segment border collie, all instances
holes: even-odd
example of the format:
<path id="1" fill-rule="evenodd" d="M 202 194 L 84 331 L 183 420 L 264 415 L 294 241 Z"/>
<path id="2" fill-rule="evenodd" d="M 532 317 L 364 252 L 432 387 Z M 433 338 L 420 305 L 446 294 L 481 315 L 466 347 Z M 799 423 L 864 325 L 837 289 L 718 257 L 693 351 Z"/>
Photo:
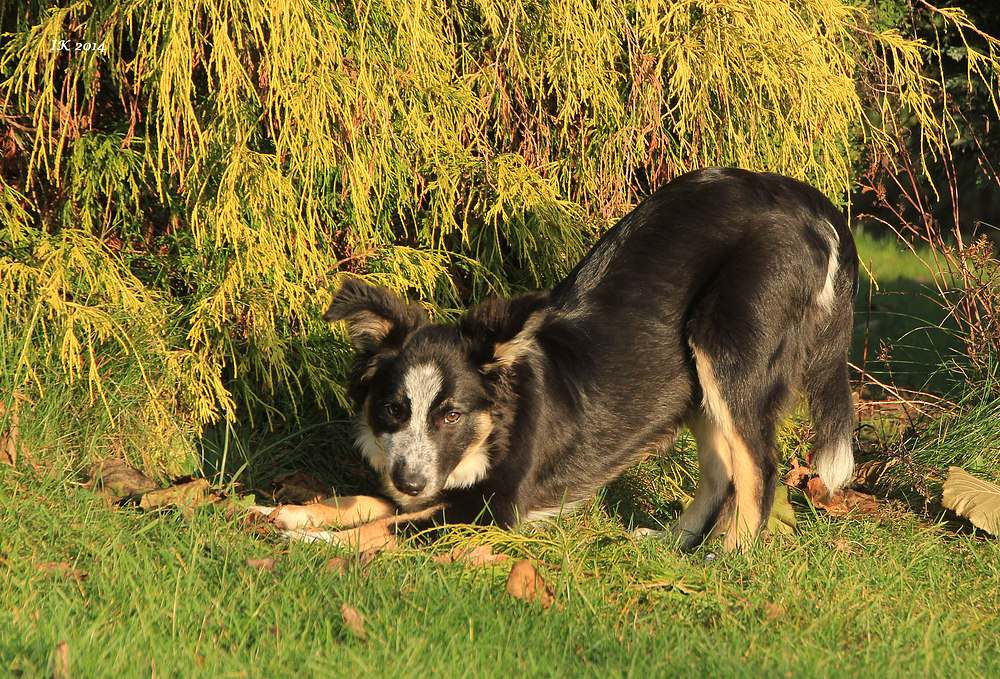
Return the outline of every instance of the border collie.
<path id="1" fill-rule="evenodd" d="M 714 534 L 722 535 L 724 549 L 743 549 L 752 544 L 768 517 L 777 480 L 776 433 L 797 391 L 806 395 L 817 436 L 811 463 L 830 492 L 851 478 L 854 410 L 847 366 L 858 271 L 855 245 L 844 216 L 816 188 L 781 175 L 709 167 L 680 176 L 653 194 L 607 233 L 555 289 L 485 302 L 453 324 L 431 324 L 421 306 L 356 279 L 346 279 L 323 318 L 346 323 L 357 356 L 349 390 L 358 412 L 357 446 L 382 477 L 385 492 L 403 512 L 375 498 L 343 498 L 305 507 L 282 507 L 271 517 L 296 537 L 358 543 L 362 547 L 385 544 L 397 529 L 486 521 L 507 527 L 560 513 L 581 503 L 649 452 L 668 449 L 683 425 L 697 442 L 700 481 L 693 501 L 666 535 L 688 550 Z M 349 532 L 294 530 L 322 522 L 361 526 Z"/>

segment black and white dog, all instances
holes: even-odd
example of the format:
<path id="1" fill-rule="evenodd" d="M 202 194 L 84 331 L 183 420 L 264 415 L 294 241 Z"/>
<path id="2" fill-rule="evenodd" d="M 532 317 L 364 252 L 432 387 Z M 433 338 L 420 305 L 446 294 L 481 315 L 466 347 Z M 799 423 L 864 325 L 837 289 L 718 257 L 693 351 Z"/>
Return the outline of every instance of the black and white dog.
<path id="1" fill-rule="evenodd" d="M 645 454 L 670 447 L 680 427 L 687 426 L 697 441 L 700 479 L 695 498 L 669 533 L 686 548 L 695 547 L 714 531 L 724 536 L 724 548 L 746 548 L 767 520 L 777 478 L 776 433 L 797 390 L 806 395 L 817 434 L 812 462 L 829 491 L 848 481 L 853 471 L 852 438 L 854 411 L 846 364 L 857 284 L 857 253 L 844 216 L 815 188 L 783 176 L 712 167 L 685 174 L 658 190 L 610 230 L 555 290 L 486 302 L 468 311 L 457 324 L 430 324 L 422 308 L 380 287 L 349 278 L 337 292 L 324 319 L 347 322 L 357 361 L 349 389 L 359 411 L 358 443 L 364 456 L 383 475 L 386 493 L 406 513 L 397 515 L 388 503 L 328 502 L 347 517 L 293 514 L 301 508 L 284 507 L 275 518 L 287 529 L 328 519 L 355 524 L 378 518 L 376 533 L 389 533 L 401 524 L 493 522 L 506 527 L 559 513 L 584 501 Z M 368 539 L 344 532 L 310 534 L 333 540 Z"/>

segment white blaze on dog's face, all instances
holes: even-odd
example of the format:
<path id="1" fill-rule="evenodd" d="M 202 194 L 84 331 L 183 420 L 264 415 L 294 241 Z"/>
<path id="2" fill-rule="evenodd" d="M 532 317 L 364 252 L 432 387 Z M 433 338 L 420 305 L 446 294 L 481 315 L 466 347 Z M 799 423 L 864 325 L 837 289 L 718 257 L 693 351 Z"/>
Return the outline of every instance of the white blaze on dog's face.
<path id="1" fill-rule="evenodd" d="M 486 442 L 493 428 L 479 374 L 472 366 L 456 357 L 449 361 L 440 357 L 448 352 L 422 352 L 404 352 L 376 371 L 364 402 L 358 439 L 359 446 L 369 461 L 383 476 L 387 492 L 405 509 L 410 510 L 430 504 L 441 490 L 471 486 L 484 476 L 489 465 Z M 419 355 L 438 354 L 433 358 Z"/>

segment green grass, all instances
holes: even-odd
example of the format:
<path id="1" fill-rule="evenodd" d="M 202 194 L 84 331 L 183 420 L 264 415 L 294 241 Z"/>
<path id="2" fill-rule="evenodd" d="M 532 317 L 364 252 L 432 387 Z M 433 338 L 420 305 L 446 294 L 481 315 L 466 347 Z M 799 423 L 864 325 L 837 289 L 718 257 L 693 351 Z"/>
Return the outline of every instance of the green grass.
<path id="1" fill-rule="evenodd" d="M 912 390 L 927 391 L 941 395 L 955 390 L 959 385 L 958 375 L 940 367 L 961 359 L 963 344 L 956 335 L 957 329 L 942 306 L 930 272 L 922 261 L 933 263 L 933 256 L 927 247 L 918 248 L 919 259 L 893 235 L 875 235 L 857 228 L 855 236 L 862 265 L 861 282 L 855 313 L 855 339 L 851 356 L 852 362 L 883 383 Z"/>
<path id="2" fill-rule="evenodd" d="M 695 485 L 691 441 L 682 438 L 673 462 L 652 459 L 636 466 L 580 513 L 543 532 L 506 533 L 495 529 L 450 529 L 440 540 L 412 543 L 340 575 L 326 569 L 326 560 L 341 553 L 331 546 L 294 544 L 253 530 L 220 512 L 202 511 L 191 518 L 112 505 L 74 481 L 85 458 L 129 451 L 130 441 L 106 438 L 98 426 L 88 437 L 72 433 L 87 422 L 66 419 L 59 399 L 48 398 L 22 410 L 22 436 L 28 449 L 17 468 L 0 467 L 0 675 L 114 677 L 424 676 L 641 677 L 676 676 L 927 676 L 994 677 L 1000 672 L 1000 545 L 953 521 L 940 524 L 915 487 L 928 479 L 898 474 L 878 517 L 818 515 L 792 490 L 799 526 L 797 534 L 766 536 L 753 554 L 709 557 L 712 547 L 685 555 L 660 542 L 632 540 L 631 526 L 670 523 Z M 279 472 L 304 467 L 343 493 L 370 492 L 375 480 L 348 445 L 347 423 L 314 423 L 271 434 L 221 424 L 204 433 L 197 462 L 203 474 L 224 484 L 260 485 Z M 919 293 L 927 279 L 922 266 L 893 243 L 859 234 L 859 248 L 880 282 L 869 315 L 864 284 L 858 311 L 859 344 L 867 323 L 870 342 L 892 343 L 890 379 L 922 387 L 952 347 L 941 328 L 915 332 L 941 316 L 939 306 Z M 897 456 L 919 475 L 957 462 L 981 473 L 996 469 L 996 404 L 988 400 L 928 429 L 922 439 L 879 440 L 875 456 Z M 457 544 L 485 544 L 513 558 L 531 559 L 555 590 L 556 604 L 548 608 L 514 599 L 503 590 L 510 563 L 474 568 L 437 564 L 431 558 Z M 343 604 L 365 615 L 366 638 L 355 638 L 341 618 Z M 782 436 L 788 453 L 808 439 L 801 417 Z M 250 568 L 246 559 L 275 557 L 274 572 Z M 914 370 L 906 370 L 899 351 L 912 345 Z M 62 670 L 58 647 L 67 649 L 69 674 Z"/>
<path id="3" fill-rule="evenodd" d="M 660 542 L 634 542 L 619 520 L 596 502 L 584 513 L 542 533 L 508 534 L 494 529 L 451 533 L 441 542 L 379 555 L 367 568 L 352 567 L 344 577 L 327 571 L 324 563 L 338 551 L 330 546 L 293 544 L 257 535 L 217 512 L 186 519 L 175 513 L 150 514 L 115 506 L 59 476 L 5 469 L 0 477 L 0 511 L 8 518 L 0 539 L 0 671 L 26 677 L 53 675 L 56 645 L 67 643 L 71 676 L 448 676 L 797 676 L 907 676 L 991 677 L 1000 671 L 1000 553 L 996 540 L 953 533 L 946 528 L 888 508 L 882 518 L 817 516 L 799 504 L 800 533 L 768 537 L 754 553 L 706 559 L 706 550 L 683 556 Z M 504 594 L 507 564 L 474 568 L 433 563 L 430 558 L 455 542 L 493 543 L 500 552 L 533 560 L 556 591 L 556 605 L 546 609 Z M 341 621 L 343 603 L 365 615 L 366 639 L 355 638 Z M 251 569 L 244 560 L 267 556 L 277 558 L 274 572 Z M 79 574 L 47 573 L 45 564 L 63 562 Z"/>

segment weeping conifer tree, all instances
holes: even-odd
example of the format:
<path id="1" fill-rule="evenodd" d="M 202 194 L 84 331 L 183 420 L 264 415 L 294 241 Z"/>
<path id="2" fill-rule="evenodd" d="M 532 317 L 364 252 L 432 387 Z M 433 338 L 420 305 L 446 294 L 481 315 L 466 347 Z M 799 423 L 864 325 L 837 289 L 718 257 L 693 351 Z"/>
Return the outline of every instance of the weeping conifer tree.
<path id="1" fill-rule="evenodd" d="M 893 157 L 901 112 L 916 118 L 927 154 L 946 154 L 953 121 L 947 107 L 937 107 L 939 52 L 899 33 L 889 21 L 839 0 L 674 0 L 620 4 L 570 0 L 536 2 L 479 0 L 318 3 L 299 0 L 85 0 L 51 3 L 33 0 L 0 10 L 6 45 L 0 57 L 0 150 L 0 395 L 8 409 L 55 400 L 67 404 L 69 437 L 75 421 L 102 421 L 103 432 L 148 466 L 184 467 L 185 444 L 206 422 L 264 412 L 273 423 L 305 407 L 335 408 L 345 403 L 339 380 L 349 356 L 345 341 L 321 324 L 320 313 L 340 275 L 357 275 L 419 298 L 439 317 L 483 296 L 551 285 L 575 263 L 598 234 L 651 190 L 683 171 L 705 165 L 729 165 L 780 172 L 812 182 L 836 200 L 845 198 L 861 154 Z M 995 85 L 998 43 L 990 38 L 984 51 L 970 53 L 970 76 Z M 937 10 L 918 2 L 962 35 L 974 30 L 959 9 Z"/>

